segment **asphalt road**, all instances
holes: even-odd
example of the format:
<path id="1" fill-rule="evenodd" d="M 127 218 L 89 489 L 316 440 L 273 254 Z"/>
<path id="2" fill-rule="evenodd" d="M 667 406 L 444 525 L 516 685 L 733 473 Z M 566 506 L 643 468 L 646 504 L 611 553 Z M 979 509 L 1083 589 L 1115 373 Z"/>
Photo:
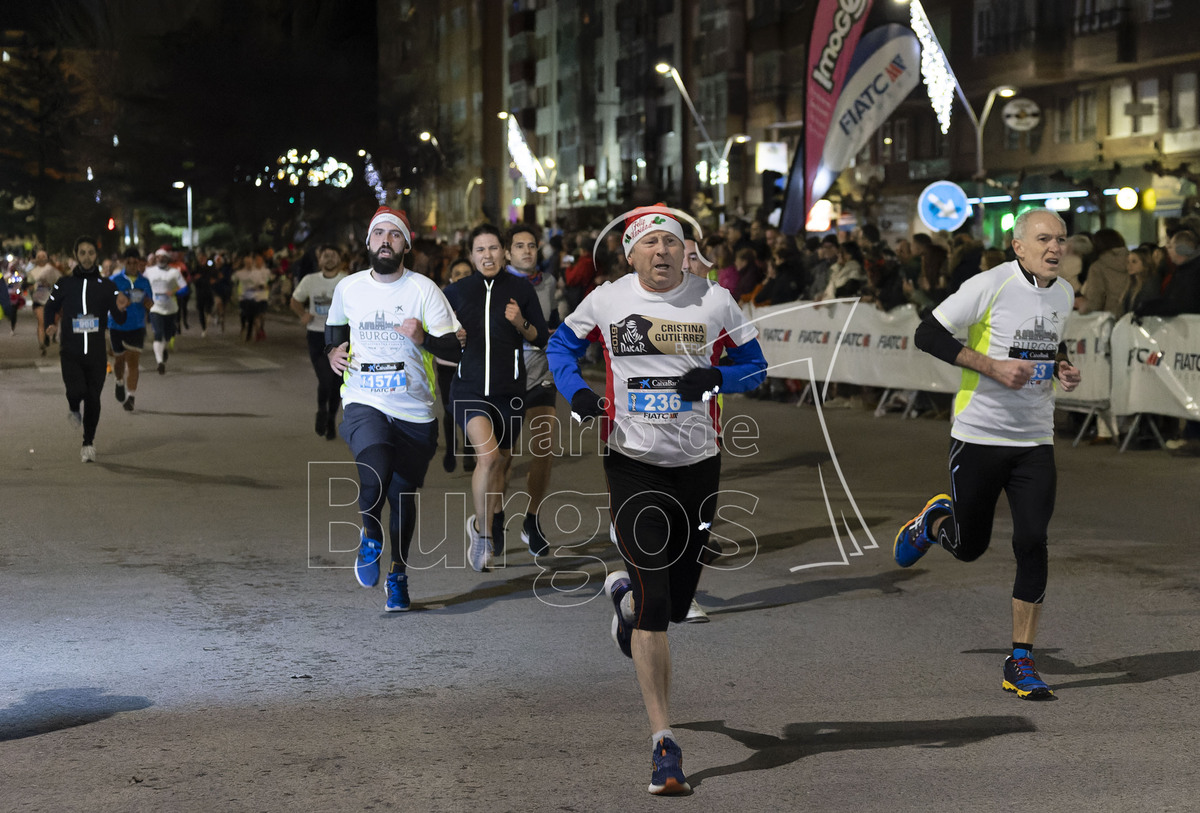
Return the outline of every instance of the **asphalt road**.
<path id="1" fill-rule="evenodd" d="M 0 555 L 0 811 L 558 810 L 1159 811 L 1196 811 L 1200 683 L 1197 461 L 1059 442 L 1059 502 L 1052 528 L 1050 586 L 1036 653 L 1040 671 L 1058 690 L 1056 702 L 1028 703 L 1000 690 L 1013 568 L 1006 511 L 1000 510 L 991 552 L 968 566 L 936 550 L 910 571 L 895 568 L 889 554 L 895 529 L 944 485 L 948 423 L 843 410 L 824 414 L 828 445 L 816 410 L 730 397 L 722 514 L 714 530 L 741 549 L 702 579 L 699 596 L 713 621 L 673 628 L 673 723 L 695 793 L 675 801 L 649 797 L 649 733 L 631 665 L 608 639 L 611 606 L 598 597 L 604 574 L 618 563 L 601 513 L 603 478 L 591 438 L 554 468 L 555 556 L 539 567 L 524 551 L 512 522 L 505 569 L 482 575 L 465 568 L 461 528 L 469 476 L 433 465 L 421 497 L 420 550 L 411 577 L 414 612 L 385 615 L 382 590 L 358 588 L 351 574 L 354 488 L 346 445 L 313 434 L 315 384 L 298 327 L 274 318 L 266 343 L 245 345 L 229 335 L 183 336 L 164 376 L 144 374 L 136 413 L 123 412 L 106 386 L 95 464 L 81 464 L 54 360 L 35 355 L 29 319 L 0 339 L 2 538 Z M 528 462 L 519 458 L 513 484 L 521 487 Z"/>

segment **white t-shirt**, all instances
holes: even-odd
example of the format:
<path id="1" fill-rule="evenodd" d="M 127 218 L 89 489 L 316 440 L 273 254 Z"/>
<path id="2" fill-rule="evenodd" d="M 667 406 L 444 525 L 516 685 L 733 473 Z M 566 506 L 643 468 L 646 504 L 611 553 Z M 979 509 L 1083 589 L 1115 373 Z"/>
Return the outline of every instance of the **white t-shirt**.
<path id="1" fill-rule="evenodd" d="M 323 332 L 336 285 L 348 275 L 341 271 L 330 279 L 319 272 L 307 274 L 301 279 L 292 295 L 293 300 L 307 304 L 307 310 L 315 317 L 306 325 L 309 331 Z"/>
<path id="2" fill-rule="evenodd" d="M 748 321 L 727 290 L 687 273 L 682 284 L 663 294 L 644 289 L 634 273 L 602 285 L 586 297 L 563 324 L 579 338 L 586 338 L 597 328 L 607 353 L 605 397 L 609 400 L 613 426 L 607 439 L 610 446 L 623 454 L 663 467 L 688 465 L 717 454 L 720 425 L 719 399 L 682 403 L 676 390 L 678 379 L 691 368 L 715 366 L 726 346 L 740 346 L 758 337 L 757 328 Z"/>
<path id="3" fill-rule="evenodd" d="M 150 283 L 153 294 L 153 305 L 150 312 L 162 315 L 168 315 L 177 313 L 179 309 L 177 300 L 173 294 L 186 284 L 178 268 L 171 266 L 162 269 L 154 265 L 148 267 L 144 270 L 143 275 Z"/>
<path id="4" fill-rule="evenodd" d="M 350 325 L 350 364 L 343 377 L 342 404 L 358 403 L 373 407 L 390 416 L 411 422 L 426 423 L 435 420 L 433 408 L 436 375 L 433 356 L 399 332 L 399 325 L 408 318 L 419 319 L 426 334 L 436 337 L 455 332 L 461 327 L 442 291 L 427 277 L 408 271 L 395 283 L 378 282 L 367 269 L 345 277 L 335 287 L 327 319 L 329 325 Z"/>
<path id="5" fill-rule="evenodd" d="M 47 302 L 54 285 L 61 275 L 57 268 L 51 264 L 40 266 L 34 266 L 30 268 L 29 277 L 34 283 L 35 287 L 32 299 L 34 304 L 43 305 Z"/>
<path id="6" fill-rule="evenodd" d="M 269 302 L 269 291 L 271 280 L 271 270 L 265 266 L 239 269 L 232 277 L 241 285 L 240 299 L 261 302 Z"/>
<path id="7" fill-rule="evenodd" d="M 967 347 L 995 359 L 1022 359 L 1036 362 L 1035 374 L 1021 390 L 1013 390 L 975 371 L 963 369 L 960 389 L 954 403 L 955 419 L 951 434 L 955 439 L 983 445 L 1028 446 L 1053 443 L 1053 364 L 1075 296 L 1069 284 L 1059 277 L 1047 288 L 1036 287 L 1024 276 L 1017 261 L 1010 261 L 968 279 L 957 291 L 933 310 L 934 317 L 951 332 L 965 337 Z"/>
<path id="8" fill-rule="evenodd" d="M 553 386 L 553 378 L 550 371 L 544 348 L 537 347 L 526 341 L 522 347 L 523 357 L 526 370 L 526 389 L 531 391 L 538 387 Z M 545 319 L 549 322 L 557 285 L 557 281 L 550 273 L 540 274 L 535 271 L 531 277 L 509 265 L 506 269 L 513 274 L 529 281 L 534 288 Z"/>

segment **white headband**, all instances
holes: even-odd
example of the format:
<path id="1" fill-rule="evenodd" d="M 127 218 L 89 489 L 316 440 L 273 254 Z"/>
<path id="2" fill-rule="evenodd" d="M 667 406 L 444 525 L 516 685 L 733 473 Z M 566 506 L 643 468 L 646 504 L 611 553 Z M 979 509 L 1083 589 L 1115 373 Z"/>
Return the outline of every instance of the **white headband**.
<path id="1" fill-rule="evenodd" d="M 391 212 L 386 211 L 377 213 L 372 219 L 368 228 L 367 244 L 369 245 L 370 238 L 370 234 L 379 223 L 390 223 L 397 226 L 403 234 L 406 242 L 406 248 L 411 248 L 412 239 L 409 229 L 401 218 Z"/>
<path id="2" fill-rule="evenodd" d="M 626 228 L 623 238 L 623 246 L 627 259 L 633 247 L 643 236 L 652 231 L 665 231 L 674 235 L 683 243 L 684 237 L 682 227 L 678 220 L 660 213 L 649 213 L 638 218 Z"/>
<path id="3" fill-rule="evenodd" d="M 627 218 L 638 211 L 645 212 L 626 229 L 623 246 L 627 259 L 634 244 L 651 230 L 665 230 L 684 240 L 682 228 L 679 221 L 686 221 L 695 231 L 695 238 L 698 245 L 703 238 L 703 231 L 699 223 L 688 213 L 671 207 L 655 205 L 624 213 L 610 221 L 598 234 L 594 245 L 593 256 L 608 232 Z M 650 225 L 643 225 L 643 221 L 655 221 L 661 221 Z M 637 233 L 630 239 L 636 229 Z"/>

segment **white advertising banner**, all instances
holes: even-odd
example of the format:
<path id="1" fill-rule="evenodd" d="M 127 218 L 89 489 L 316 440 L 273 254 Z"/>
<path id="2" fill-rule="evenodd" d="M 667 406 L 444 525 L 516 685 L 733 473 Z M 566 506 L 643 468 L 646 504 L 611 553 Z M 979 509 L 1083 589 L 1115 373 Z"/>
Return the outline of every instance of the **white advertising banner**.
<path id="1" fill-rule="evenodd" d="M 1098 407 L 1108 407 L 1111 393 L 1112 361 L 1110 354 L 1110 343 L 1114 322 L 1113 317 L 1107 311 L 1084 315 L 1073 313 L 1067 318 L 1064 330 L 1065 342 L 1068 356 L 1081 373 L 1081 383 L 1073 392 L 1068 393 L 1056 388 L 1056 403 L 1063 406 Z"/>
<path id="2" fill-rule="evenodd" d="M 1200 316 L 1182 316 L 1165 319 L 1154 317 L 1143 318 L 1141 325 L 1135 324 L 1131 316 L 1127 315 L 1115 324 L 1112 334 L 1112 411 L 1118 415 L 1145 413 L 1164 415 L 1200 421 Z"/>
<path id="3" fill-rule="evenodd" d="M 961 369 L 945 363 L 915 347 L 913 337 L 920 320 L 915 307 L 906 304 L 887 313 L 853 299 L 819 303 L 796 302 L 766 307 L 745 307 L 759 330 L 759 341 L 767 361 L 769 377 L 807 379 L 810 359 L 815 380 L 903 390 L 956 393 L 961 380 Z M 1080 405 L 1102 405 L 1109 400 L 1110 363 L 1106 355 L 1113 321 L 1110 315 L 1105 313 L 1082 316 L 1071 314 L 1065 326 L 1069 354 L 1082 371 L 1083 383 L 1070 397 Z M 1060 399 L 1068 394 L 1057 392 Z"/>
<path id="4" fill-rule="evenodd" d="M 958 389 L 961 371 L 917 349 L 913 343 L 913 336 L 919 320 L 915 307 L 907 305 L 885 312 L 854 300 L 837 300 L 831 303 L 797 302 L 751 309 L 750 313 L 760 332 L 759 340 L 768 364 L 768 376 L 784 378 L 808 378 L 806 359 L 811 359 L 814 378 L 818 380 L 897 389 L 954 393 Z"/>

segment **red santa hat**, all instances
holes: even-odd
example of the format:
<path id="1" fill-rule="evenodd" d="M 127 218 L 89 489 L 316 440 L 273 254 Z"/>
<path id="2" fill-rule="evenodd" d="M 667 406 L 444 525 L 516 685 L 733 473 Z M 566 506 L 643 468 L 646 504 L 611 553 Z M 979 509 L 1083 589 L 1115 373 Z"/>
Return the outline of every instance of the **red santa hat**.
<path id="1" fill-rule="evenodd" d="M 412 241 L 411 230 L 406 214 L 400 210 L 393 209 L 387 206 L 380 206 L 373 216 L 369 224 L 367 242 L 369 246 L 370 234 L 379 224 L 387 223 L 397 226 L 403 234 L 406 242 L 406 248 L 411 248 Z"/>

